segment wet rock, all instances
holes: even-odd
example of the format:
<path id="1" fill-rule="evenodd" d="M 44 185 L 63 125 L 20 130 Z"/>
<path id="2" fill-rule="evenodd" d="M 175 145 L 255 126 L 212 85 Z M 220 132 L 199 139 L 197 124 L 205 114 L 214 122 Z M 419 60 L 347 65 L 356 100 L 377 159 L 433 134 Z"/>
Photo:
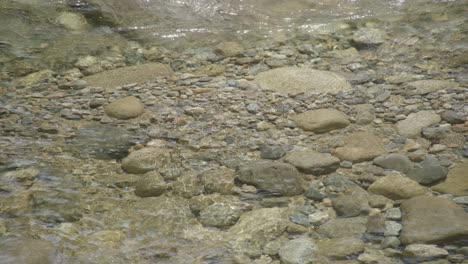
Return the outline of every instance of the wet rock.
<path id="1" fill-rule="evenodd" d="M 468 184 L 467 177 L 468 165 L 468 161 L 463 162 L 458 164 L 448 172 L 447 178 L 444 182 L 439 184 L 432 187 L 433 190 L 439 192 L 452 194 L 456 196 L 468 196 Z"/>
<path id="2" fill-rule="evenodd" d="M 439 90 L 451 88 L 458 86 L 455 82 L 451 81 L 441 80 L 419 80 L 408 83 L 408 86 L 414 89 L 413 94 L 423 95 L 439 91 Z"/>
<path id="3" fill-rule="evenodd" d="M 238 220 L 242 214 L 242 213 L 249 207 L 239 201 L 235 203 L 225 202 L 217 202 L 210 205 L 206 207 L 200 211 L 198 219 L 203 225 L 221 228 L 228 227 L 234 225 Z"/>
<path id="4" fill-rule="evenodd" d="M 25 188 L 29 188 L 33 183 L 36 178 L 40 172 L 37 168 L 29 168 L 27 169 L 21 169 L 13 171 L 8 171 L 1 175 L 0 189 L 8 192 L 12 192 L 16 190 L 21 187 Z"/>
<path id="5" fill-rule="evenodd" d="M 341 194 L 336 198 L 332 199 L 333 207 L 337 211 L 338 216 L 343 217 L 350 217 L 357 216 L 361 214 L 367 214 L 371 209 L 368 202 L 368 195 L 365 190 L 358 187 L 348 188 Z"/>
<path id="6" fill-rule="evenodd" d="M 375 110 L 373 105 L 369 104 L 361 104 L 355 106 L 356 116 L 356 124 L 363 125 L 370 124 L 375 118 Z"/>
<path id="7" fill-rule="evenodd" d="M 382 248 L 398 248 L 401 244 L 400 239 L 399 241 L 398 237 L 392 236 L 388 236 L 384 238 L 381 243 Z"/>
<path id="8" fill-rule="evenodd" d="M 368 189 L 369 193 L 379 194 L 391 199 L 395 200 L 402 199 L 407 199 L 412 197 L 421 195 L 427 192 L 426 188 L 420 185 L 415 181 L 403 176 L 399 175 L 390 175 L 379 179 L 373 183 Z"/>
<path id="9" fill-rule="evenodd" d="M 199 68 L 195 73 L 198 76 L 217 76 L 222 75 L 225 71 L 226 69 L 224 65 L 212 64 L 208 64 L 210 65 L 206 65 Z"/>
<path id="10" fill-rule="evenodd" d="M 390 153 L 392 154 L 388 154 L 380 156 L 374 159 L 374 163 L 379 166 L 385 169 L 389 169 L 398 171 L 404 173 L 405 173 L 413 167 L 413 163 L 410 161 L 408 157 L 402 154 Z"/>
<path id="11" fill-rule="evenodd" d="M 424 261 L 428 260 L 432 260 L 436 258 L 442 258 L 448 256 L 448 251 L 442 248 L 437 247 L 436 245 L 416 244 L 407 245 L 403 253 L 403 256 L 405 260 L 411 262 L 411 263 L 416 262 Z"/>
<path id="12" fill-rule="evenodd" d="M 0 201 L 0 210 L 2 214 L 11 215 L 15 215 L 19 216 L 27 213 L 31 211 L 31 206 L 32 192 L 29 190 L 19 190 L 11 193 L 2 197 Z"/>
<path id="13" fill-rule="evenodd" d="M 283 208 L 262 208 L 242 214 L 238 222 L 227 231 L 226 235 L 231 244 L 234 248 L 245 248 L 246 252 L 251 251 L 254 253 L 258 252 L 270 241 L 277 239 L 285 232 L 288 225 L 287 213 L 287 209 Z"/>
<path id="14" fill-rule="evenodd" d="M 316 201 L 320 201 L 326 197 L 320 190 L 314 187 L 310 187 L 303 195 L 310 199 Z"/>
<path id="15" fill-rule="evenodd" d="M 441 117 L 433 111 L 428 110 L 424 110 L 416 113 L 413 113 L 407 116 L 406 120 L 399 121 L 396 125 L 398 131 L 400 135 L 405 136 L 410 138 L 414 138 L 420 136 L 423 128 L 439 123 L 441 121 Z"/>
<path id="16" fill-rule="evenodd" d="M 85 77 L 84 80 L 90 85 L 88 86 L 100 87 L 111 90 L 116 88 L 118 86 L 122 86 L 127 84 L 138 83 L 143 83 L 147 81 L 153 80 L 158 77 L 167 76 L 171 75 L 172 71 L 169 66 L 163 64 L 155 63 L 147 63 L 149 64 L 144 64 L 133 66 L 122 67 Z"/>
<path id="17" fill-rule="evenodd" d="M 343 128 L 349 125 L 350 123 L 346 115 L 342 112 L 335 109 L 320 109 L 316 110 L 311 110 L 295 116 L 291 119 L 301 128 L 307 131 L 310 131 L 318 133 L 324 133 L 329 131 Z"/>
<path id="18" fill-rule="evenodd" d="M 53 244 L 47 241 L 40 240 L 27 238 L 12 238 L 2 238 L 0 241 L 0 259 L 3 264 L 50 264 L 55 263 L 55 252 Z"/>
<path id="19" fill-rule="evenodd" d="M 188 199 L 194 196 L 200 195 L 203 191 L 203 186 L 200 181 L 199 177 L 194 173 L 196 172 L 188 171 L 181 176 L 177 178 L 177 181 L 172 184 L 173 192 L 175 195 L 183 197 Z"/>
<path id="20" fill-rule="evenodd" d="M 443 126 L 439 127 L 433 127 L 423 128 L 422 131 L 422 135 L 426 138 L 432 140 L 439 140 L 447 137 L 450 132 L 450 127 L 448 126 Z"/>
<path id="21" fill-rule="evenodd" d="M 59 16 L 56 19 L 57 22 L 67 29 L 73 31 L 85 31 L 88 26 L 85 17 L 80 14 L 76 13 L 66 12 L 61 12 Z"/>
<path id="22" fill-rule="evenodd" d="M 282 147 L 278 146 L 262 146 L 260 149 L 261 153 L 260 154 L 262 159 L 268 159 L 275 160 L 279 159 L 285 155 L 286 154 L 286 150 Z"/>
<path id="23" fill-rule="evenodd" d="M 335 238 L 327 240 L 321 240 L 317 242 L 317 255 L 321 256 L 335 260 L 343 260 L 351 258 L 355 256 L 364 251 L 364 243 L 361 239 L 350 237 L 344 237 L 342 238 Z"/>
<path id="24" fill-rule="evenodd" d="M 353 35 L 352 40 L 357 47 L 359 48 L 363 48 L 374 47 L 383 43 L 384 43 L 386 35 L 385 32 L 377 28 L 363 27 L 356 31 Z"/>
<path id="25" fill-rule="evenodd" d="M 339 166 L 340 160 L 330 154 L 326 153 L 321 153 L 313 151 L 309 151 L 293 151 L 289 153 L 285 156 L 284 161 L 292 165 L 302 172 L 317 175 L 327 174 L 335 171 Z"/>
<path id="26" fill-rule="evenodd" d="M 330 219 L 330 215 L 327 213 L 322 211 L 318 211 L 308 215 L 308 220 L 311 225 L 318 226 L 326 222 Z"/>
<path id="27" fill-rule="evenodd" d="M 379 213 L 376 214 L 370 215 L 369 214 L 366 227 L 367 229 L 367 233 L 373 234 L 382 235 L 385 233 L 386 227 L 385 222 L 385 218 L 383 214 Z"/>
<path id="28" fill-rule="evenodd" d="M 141 176 L 136 183 L 135 190 L 135 194 L 140 197 L 145 197 L 158 196 L 164 193 L 168 187 L 163 178 L 158 172 L 154 171 L 150 171 Z"/>
<path id="29" fill-rule="evenodd" d="M 366 231 L 367 217 L 353 217 L 351 218 L 345 218 L 333 219 L 323 224 L 319 227 L 318 232 L 326 237 L 331 238 L 351 237 L 355 237 L 360 238 Z"/>
<path id="30" fill-rule="evenodd" d="M 402 216 L 401 210 L 398 208 L 389 208 L 385 213 L 385 217 L 390 220 L 400 220 Z"/>
<path id="31" fill-rule="evenodd" d="M 442 121 L 443 120 L 451 124 L 462 124 L 464 123 L 466 118 L 464 117 L 462 113 L 457 112 L 450 110 L 446 111 L 441 114 Z"/>
<path id="32" fill-rule="evenodd" d="M 20 87 L 32 87 L 39 84 L 52 81 L 54 79 L 53 75 L 55 74 L 53 71 L 49 70 L 44 70 L 36 72 L 35 72 L 28 75 L 17 80 L 16 85 Z"/>
<path id="33" fill-rule="evenodd" d="M 442 243 L 446 242 L 455 243 L 468 239 L 468 215 L 463 208 L 451 201 L 441 198 L 426 196 L 418 196 L 402 202 L 401 208 L 403 215 L 402 222 L 403 228 L 401 234 L 401 240 L 404 244 L 423 243 Z"/>
<path id="34" fill-rule="evenodd" d="M 300 237 L 287 242 L 280 248 L 278 253 L 282 262 L 286 264 L 309 264 L 313 263 L 315 259 L 315 255 L 317 250 L 315 242 L 311 239 L 307 237 Z"/>
<path id="35" fill-rule="evenodd" d="M 125 172 L 133 174 L 142 174 L 154 170 L 160 169 L 170 161 L 170 154 L 168 150 L 163 148 L 148 147 L 133 152 L 128 156 L 122 160 L 122 168 Z"/>
<path id="36" fill-rule="evenodd" d="M 203 173 L 199 176 L 204 187 L 204 191 L 209 194 L 215 193 L 226 194 L 231 194 L 235 185 L 234 186 L 235 171 L 227 168 L 217 168 L 210 170 Z"/>
<path id="37" fill-rule="evenodd" d="M 446 178 L 448 171 L 445 167 L 441 165 L 439 160 L 433 156 L 428 156 L 425 160 L 415 165 L 412 169 L 407 172 L 407 176 L 413 180 L 421 184 L 425 185 L 429 185 L 436 182 Z"/>
<path id="38" fill-rule="evenodd" d="M 109 104 L 105 108 L 105 112 L 108 116 L 120 119 L 129 119 L 137 117 L 144 113 L 144 106 L 139 99 L 133 96 L 129 96 L 119 99 L 118 99 Z"/>
<path id="39" fill-rule="evenodd" d="M 215 51 L 216 53 L 226 57 L 235 57 L 240 55 L 244 50 L 242 46 L 238 43 L 234 42 L 223 42 L 216 46 Z"/>
<path id="40" fill-rule="evenodd" d="M 382 141 L 379 137 L 369 133 L 365 132 L 356 132 L 351 134 L 345 138 L 345 143 L 343 147 L 339 147 L 335 149 L 335 155 L 342 160 L 347 160 L 349 161 L 358 162 L 370 160 L 378 156 L 382 155 L 386 152 L 383 145 Z"/>
<path id="41" fill-rule="evenodd" d="M 385 229 L 384 236 L 398 236 L 402 228 L 402 225 L 399 223 L 395 221 L 385 221 Z"/>
<path id="42" fill-rule="evenodd" d="M 261 190 L 273 195 L 279 195 L 290 196 L 303 193 L 304 189 L 303 185 L 304 183 L 302 177 L 295 167 L 287 163 L 271 161 L 257 161 L 241 168 L 236 176 L 240 181 L 254 186 Z"/>
<path id="43" fill-rule="evenodd" d="M 257 74 L 254 82 L 259 85 L 262 89 L 271 90 L 285 95 L 289 94 L 296 95 L 305 92 L 326 92 L 335 94 L 341 91 L 347 91 L 351 90 L 350 84 L 342 77 L 332 72 L 314 70 L 308 68 L 286 67 L 282 67 Z"/>

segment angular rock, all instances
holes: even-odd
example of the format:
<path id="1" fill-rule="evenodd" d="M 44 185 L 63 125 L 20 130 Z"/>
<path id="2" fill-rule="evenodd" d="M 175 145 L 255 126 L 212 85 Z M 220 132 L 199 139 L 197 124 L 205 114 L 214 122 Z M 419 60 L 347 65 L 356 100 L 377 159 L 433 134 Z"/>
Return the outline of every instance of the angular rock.
<path id="1" fill-rule="evenodd" d="M 311 131 L 317 133 L 324 133 L 329 131 L 343 128 L 349 125 L 350 123 L 346 115 L 342 112 L 335 109 L 319 109 L 305 112 L 297 115 L 292 118 L 295 123 L 301 128 L 307 131 Z"/>
<path id="2" fill-rule="evenodd" d="M 139 99 L 133 96 L 128 96 L 114 101 L 109 104 L 105 107 L 105 112 L 108 116 L 120 119 L 129 119 L 137 117 L 144 113 L 144 106 Z"/>
<path id="3" fill-rule="evenodd" d="M 168 186 L 161 175 L 156 171 L 150 171 L 141 176 L 136 183 L 135 194 L 140 197 L 145 197 L 158 196 L 162 194 L 167 190 Z"/>
<path id="4" fill-rule="evenodd" d="M 438 160 L 433 156 L 428 156 L 425 160 L 415 165 L 412 169 L 407 172 L 407 176 L 413 180 L 421 184 L 425 185 L 429 185 L 436 182 L 446 178 L 448 171 L 446 167 L 442 166 Z"/>
<path id="5" fill-rule="evenodd" d="M 315 242 L 307 237 L 301 237 L 289 241 L 280 248 L 278 253 L 282 262 L 286 264 L 310 264 L 314 263 L 316 250 L 317 251 Z"/>
<path id="6" fill-rule="evenodd" d="M 332 72 L 315 70 L 307 68 L 289 67 L 283 67 L 266 71 L 258 74 L 254 82 L 259 85 L 263 89 L 272 90 L 285 95 L 290 94 L 295 95 L 306 92 L 315 92 L 326 93 L 326 92 L 335 94 L 341 91 L 348 91 L 352 89 L 351 85 L 342 77 Z"/>
<path id="7" fill-rule="evenodd" d="M 335 149 L 335 155 L 342 160 L 346 160 L 356 162 L 358 162 L 370 160 L 378 156 L 385 154 L 385 150 L 382 141 L 379 137 L 369 133 L 365 132 L 356 132 L 345 138 L 345 143 L 343 147 L 339 147 Z"/>
<path id="8" fill-rule="evenodd" d="M 322 153 L 314 151 L 293 151 L 289 153 L 285 156 L 284 161 L 292 165 L 302 172 L 317 175 L 327 174 L 335 171 L 339 166 L 340 160 L 328 153 Z"/>
<path id="9" fill-rule="evenodd" d="M 410 161 L 408 157 L 402 154 L 392 153 L 380 156 L 374 159 L 374 163 L 379 166 L 385 169 L 389 169 L 398 171 L 404 173 L 405 173 L 413 167 L 413 163 Z"/>
<path id="10" fill-rule="evenodd" d="M 335 259 L 340 260 L 349 259 L 354 256 L 355 256 L 364 251 L 364 243 L 361 239 L 350 237 L 343 237 L 341 238 L 337 238 L 326 240 L 321 240 L 317 242 L 317 255 L 323 256 L 331 259 Z"/>
<path id="11" fill-rule="evenodd" d="M 452 194 L 456 196 L 468 196 L 468 161 L 466 160 L 462 163 L 458 164 L 448 172 L 447 178 L 444 182 L 439 184 L 432 187 L 433 190 L 439 192 Z"/>
<path id="12" fill-rule="evenodd" d="M 439 123 L 441 121 L 441 117 L 432 110 L 425 110 L 414 113 L 407 116 L 408 117 L 404 120 L 399 121 L 396 125 L 396 127 L 400 135 L 408 137 L 413 138 L 421 136 L 421 132 L 423 128 Z"/>
<path id="13" fill-rule="evenodd" d="M 165 165 L 170 162 L 170 154 L 168 150 L 163 148 L 148 147 L 133 152 L 128 156 L 122 160 L 122 169 L 126 172 L 132 174 L 142 174 L 150 171 L 159 169 Z"/>
<path id="14" fill-rule="evenodd" d="M 158 63 L 148 63 L 139 65 L 123 67 L 110 70 L 88 76 L 83 79 L 88 82 L 89 86 L 102 87 L 109 90 L 114 89 L 118 86 L 122 86 L 127 84 L 138 83 L 142 83 L 153 80 L 158 77 L 168 76 L 173 73 L 170 67 L 166 65 Z"/>
<path id="15" fill-rule="evenodd" d="M 319 233 L 329 238 L 354 237 L 360 238 L 366 231 L 367 217 L 354 217 L 350 218 L 344 218 L 334 219 L 327 222 L 321 225 L 318 230 Z"/>
<path id="16" fill-rule="evenodd" d="M 242 182 L 255 186 L 262 191 L 266 191 L 271 194 L 275 195 L 290 196 L 300 194 L 304 191 L 304 181 L 298 170 L 293 166 L 287 163 L 271 161 L 256 161 L 240 169 L 236 177 Z"/>
<path id="17" fill-rule="evenodd" d="M 456 82 L 444 80 L 419 80 L 408 83 L 408 86 L 414 89 L 413 94 L 423 95 L 431 93 L 436 92 L 439 90 L 450 88 L 453 88 L 458 86 Z"/>
<path id="18" fill-rule="evenodd" d="M 463 208 L 459 206 L 455 203 L 446 199 L 428 196 L 418 196 L 405 201 L 401 205 L 401 209 L 403 214 L 402 223 L 403 227 L 400 238 L 403 244 L 424 243 L 445 243 L 443 242 L 456 243 L 468 239 L 468 215 Z"/>
<path id="19" fill-rule="evenodd" d="M 379 179 L 373 183 L 368 189 L 369 193 L 379 194 L 391 199 L 395 200 L 402 199 L 407 199 L 412 197 L 421 195 L 427 192 L 427 189 L 416 182 L 406 177 L 399 175 L 390 175 Z"/>

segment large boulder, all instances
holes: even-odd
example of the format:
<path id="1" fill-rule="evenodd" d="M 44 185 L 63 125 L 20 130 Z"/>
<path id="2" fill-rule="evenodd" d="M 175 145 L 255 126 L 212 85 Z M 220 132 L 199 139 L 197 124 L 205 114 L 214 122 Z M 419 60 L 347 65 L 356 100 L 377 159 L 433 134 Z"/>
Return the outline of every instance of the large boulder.
<path id="1" fill-rule="evenodd" d="M 273 195 L 290 196 L 300 194 L 304 192 L 304 181 L 298 170 L 293 166 L 287 163 L 263 160 L 254 162 L 240 169 L 237 175 L 237 177 L 241 182 L 255 186 L 261 191 L 265 191 Z"/>
<path id="2" fill-rule="evenodd" d="M 455 203 L 446 199 L 428 196 L 418 196 L 402 202 L 401 208 L 403 215 L 402 222 L 403 228 L 401 232 L 401 241 L 405 244 L 421 243 L 425 244 L 450 242 L 451 243 L 461 242 L 468 239 L 468 215 L 463 208 L 459 206 Z"/>
<path id="3" fill-rule="evenodd" d="M 295 95 L 303 92 L 331 93 L 335 94 L 341 91 L 348 91 L 352 89 L 351 85 L 342 77 L 335 73 L 326 71 L 321 71 L 307 68 L 289 67 L 284 67 L 266 71 L 258 74 L 254 82 L 259 85 L 262 89 L 271 90 L 285 95 L 290 94 Z"/>
<path id="4" fill-rule="evenodd" d="M 342 112 L 335 109 L 319 109 L 305 112 L 297 115 L 293 117 L 293 119 L 299 127 L 307 131 L 311 131 L 317 133 L 324 133 L 329 131 L 343 128 L 351 124 L 346 115 Z"/>

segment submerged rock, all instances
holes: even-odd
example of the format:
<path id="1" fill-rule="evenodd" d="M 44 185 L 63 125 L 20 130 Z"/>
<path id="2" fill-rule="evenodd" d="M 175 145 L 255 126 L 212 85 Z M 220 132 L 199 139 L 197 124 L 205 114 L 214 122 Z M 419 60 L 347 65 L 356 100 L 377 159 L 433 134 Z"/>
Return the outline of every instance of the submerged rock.
<path id="1" fill-rule="evenodd" d="M 314 263 L 315 258 L 315 254 L 317 250 L 315 242 L 311 239 L 307 237 L 300 237 L 287 242 L 280 248 L 278 253 L 282 262 L 286 264 L 309 264 Z"/>
<path id="2" fill-rule="evenodd" d="M 404 176 L 398 175 L 390 175 L 379 179 L 370 186 L 368 190 L 370 193 L 379 194 L 391 199 L 397 200 L 400 199 L 407 199 L 412 197 L 421 195 L 427 192 L 427 189 L 416 182 Z"/>
<path id="3" fill-rule="evenodd" d="M 170 161 L 170 154 L 167 149 L 161 148 L 152 147 L 148 147 L 133 152 L 128 156 L 122 160 L 122 168 L 125 172 L 133 174 L 142 174 L 154 170 L 160 169 Z"/>
<path id="4" fill-rule="evenodd" d="M 50 264 L 55 263 L 55 252 L 53 244 L 47 241 L 40 240 L 27 238 L 12 238 L 4 238 L 0 239 L 0 259 L 3 264 Z"/>

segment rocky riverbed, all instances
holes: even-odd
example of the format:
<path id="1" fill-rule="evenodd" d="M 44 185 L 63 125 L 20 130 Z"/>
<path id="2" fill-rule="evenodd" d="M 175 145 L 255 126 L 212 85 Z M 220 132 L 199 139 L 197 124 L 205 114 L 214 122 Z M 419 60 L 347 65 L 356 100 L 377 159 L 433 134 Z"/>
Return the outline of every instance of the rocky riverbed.
<path id="1" fill-rule="evenodd" d="M 312 263 L 468 263 L 468 154 L 467 137 L 468 125 L 466 47 L 463 29 L 446 27 L 461 22 L 457 12 L 409 18 L 389 24 L 377 20 L 336 24 L 320 34 L 288 36 L 252 41 L 224 41 L 201 47 L 195 46 L 180 50 L 134 43 L 125 48 L 114 46 L 100 56 L 90 54 L 76 58 L 73 67 L 63 70 L 43 69 L 30 73 L 5 76 L 0 88 L 0 263 L 215 263 L 295 264 Z"/>

